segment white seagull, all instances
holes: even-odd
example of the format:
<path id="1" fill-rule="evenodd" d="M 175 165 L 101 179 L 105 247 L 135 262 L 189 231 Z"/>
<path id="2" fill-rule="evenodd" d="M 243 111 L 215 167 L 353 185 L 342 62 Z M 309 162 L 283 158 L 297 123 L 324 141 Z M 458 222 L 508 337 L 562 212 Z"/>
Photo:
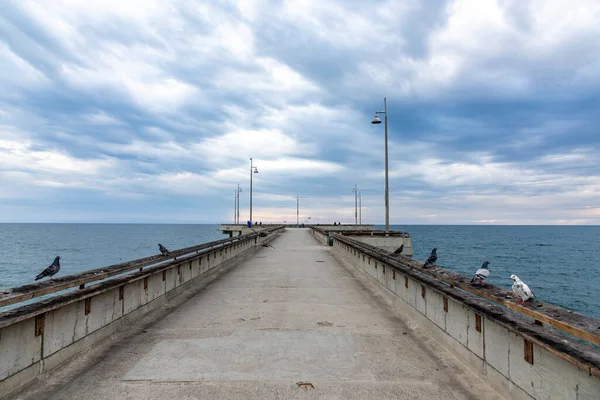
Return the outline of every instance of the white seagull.
<path id="1" fill-rule="evenodd" d="M 516 302 L 522 304 L 529 299 L 534 297 L 534 296 L 530 288 L 515 275 L 514 274 L 510 277 L 514 282 L 512 288 L 513 293 L 516 295 Z"/>

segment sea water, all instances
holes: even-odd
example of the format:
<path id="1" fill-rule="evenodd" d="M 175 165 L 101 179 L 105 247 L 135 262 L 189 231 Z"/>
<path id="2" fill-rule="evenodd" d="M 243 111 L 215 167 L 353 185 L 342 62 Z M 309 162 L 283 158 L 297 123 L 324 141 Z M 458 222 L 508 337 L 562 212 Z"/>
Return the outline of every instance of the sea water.
<path id="1" fill-rule="evenodd" d="M 600 319 L 600 226 L 475 226 L 393 225 L 391 229 L 410 232 L 413 245 L 413 258 L 423 260 L 427 258 L 432 248 L 437 247 L 439 256 L 437 264 L 454 271 L 471 276 L 485 259 L 490 261 L 490 283 L 510 289 L 512 282 L 509 275 L 515 274 L 530 286 L 537 298 Z M 229 236 L 220 233 L 219 225 L 179 224 L 0 224 L 0 290 L 33 282 L 36 275 L 52 262 L 55 256 L 61 255 L 61 276 L 157 254 L 159 242 L 171 250 L 222 239 Z"/>

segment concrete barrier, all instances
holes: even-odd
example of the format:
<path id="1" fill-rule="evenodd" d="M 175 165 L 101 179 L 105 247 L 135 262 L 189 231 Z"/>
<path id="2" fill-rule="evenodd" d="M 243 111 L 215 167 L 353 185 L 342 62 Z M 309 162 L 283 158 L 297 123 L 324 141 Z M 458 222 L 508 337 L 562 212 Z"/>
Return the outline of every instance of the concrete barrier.
<path id="1" fill-rule="evenodd" d="M 97 342 L 110 336 L 118 329 L 124 328 L 148 312 L 160 307 L 171 298 L 201 282 L 208 274 L 218 270 L 255 251 L 259 243 L 272 241 L 284 228 L 273 231 L 268 237 L 253 236 L 246 239 L 235 240 L 216 249 L 193 255 L 90 286 L 78 291 L 72 291 L 0 314 L 2 323 L 0 330 L 0 399 L 29 383 L 38 376 L 53 369 Z"/>
<path id="2" fill-rule="evenodd" d="M 319 226 L 311 226 L 310 231 L 322 244 L 327 244 L 327 238 L 329 234 L 340 233 L 346 236 L 376 247 L 388 252 L 392 252 L 404 245 L 402 253 L 405 256 L 412 257 L 412 239 L 408 233 L 395 231 L 386 232 L 382 231 L 360 231 L 347 229 L 343 230 L 330 229 L 339 227 L 335 226 L 327 227 Z"/>
<path id="3" fill-rule="evenodd" d="M 485 313 L 460 300 L 470 295 L 458 293 L 458 289 L 439 285 L 434 287 L 426 282 L 431 278 L 416 279 L 416 274 L 410 275 L 388 265 L 380 260 L 376 260 L 348 241 L 333 240 L 334 254 L 347 262 L 369 277 L 372 281 L 392 295 L 396 304 L 454 353 L 462 359 L 493 386 L 511 399 L 551 399 L 600 400 L 600 376 L 598 368 L 598 350 L 588 346 L 573 344 L 562 348 L 547 346 L 548 338 L 559 335 L 550 328 L 544 328 L 518 316 L 508 318 L 503 314 Z M 321 243 L 325 235 L 321 232 L 313 231 L 315 236 Z M 567 348 L 584 349 L 569 355 Z M 581 353 L 588 357 L 582 362 Z M 560 343 L 561 339 L 553 342 Z"/>

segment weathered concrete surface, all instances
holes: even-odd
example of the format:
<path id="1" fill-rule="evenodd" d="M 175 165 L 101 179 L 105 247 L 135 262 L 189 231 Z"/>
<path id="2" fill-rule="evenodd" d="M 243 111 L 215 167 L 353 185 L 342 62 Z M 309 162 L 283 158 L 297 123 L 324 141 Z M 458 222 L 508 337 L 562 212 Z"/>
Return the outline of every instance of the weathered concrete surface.
<path id="1" fill-rule="evenodd" d="M 390 399 L 500 399 L 499 395 L 413 324 L 365 280 L 351 273 L 331 256 L 331 247 L 319 245 L 306 229 L 290 229 L 272 242 L 274 248 L 264 248 L 196 293 L 184 293 L 180 306 L 171 305 L 165 316 L 149 315 L 135 327 L 139 331 L 80 357 L 37 384 L 28 392 L 20 394 L 17 398 L 56 399 L 265 399 L 273 398 Z M 298 386 L 297 382 L 310 382 L 314 387 L 306 391 Z"/>

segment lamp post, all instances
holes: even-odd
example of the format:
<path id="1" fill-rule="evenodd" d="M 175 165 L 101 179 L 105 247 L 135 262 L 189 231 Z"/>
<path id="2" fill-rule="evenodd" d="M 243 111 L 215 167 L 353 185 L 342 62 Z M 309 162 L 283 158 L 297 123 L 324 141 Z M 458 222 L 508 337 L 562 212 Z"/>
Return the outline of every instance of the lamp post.
<path id="1" fill-rule="evenodd" d="M 359 201 L 359 225 L 362 225 L 362 202 L 361 193 L 360 191 L 358 195 Z"/>
<path id="2" fill-rule="evenodd" d="M 356 183 L 355 186 L 353 189 L 353 191 L 355 195 L 355 225 L 359 224 L 358 223 L 357 201 L 358 193 Z"/>
<path id="3" fill-rule="evenodd" d="M 386 226 L 385 231 L 388 232 L 389 230 L 389 192 L 388 169 L 388 123 L 387 104 L 385 96 L 384 99 L 384 110 L 376 112 L 371 124 L 381 124 L 381 120 L 377 114 L 385 114 L 384 124 L 385 128 L 385 210 Z"/>
<path id="4" fill-rule="evenodd" d="M 239 183 L 238 183 L 236 192 L 237 202 L 237 208 L 236 212 L 237 216 L 236 223 L 238 224 L 240 223 L 239 218 L 240 201 L 239 200 L 239 193 L 243 191 L 242 190 L 239 185 Z"/>
<path id="5" fill-rule="evenodd" d="M 234 224 L 237 224 L 237 190 L 234 190 Z"/>
<path id="6" fill-rule="evenodd" d="M 254 159 L 250 158 L 251 163 L 250 168 L 250 221 L 252 225 L 252 183 L 253 173 L 258 173 L 257 167 L 254 167 L 252 161 Z"/>

